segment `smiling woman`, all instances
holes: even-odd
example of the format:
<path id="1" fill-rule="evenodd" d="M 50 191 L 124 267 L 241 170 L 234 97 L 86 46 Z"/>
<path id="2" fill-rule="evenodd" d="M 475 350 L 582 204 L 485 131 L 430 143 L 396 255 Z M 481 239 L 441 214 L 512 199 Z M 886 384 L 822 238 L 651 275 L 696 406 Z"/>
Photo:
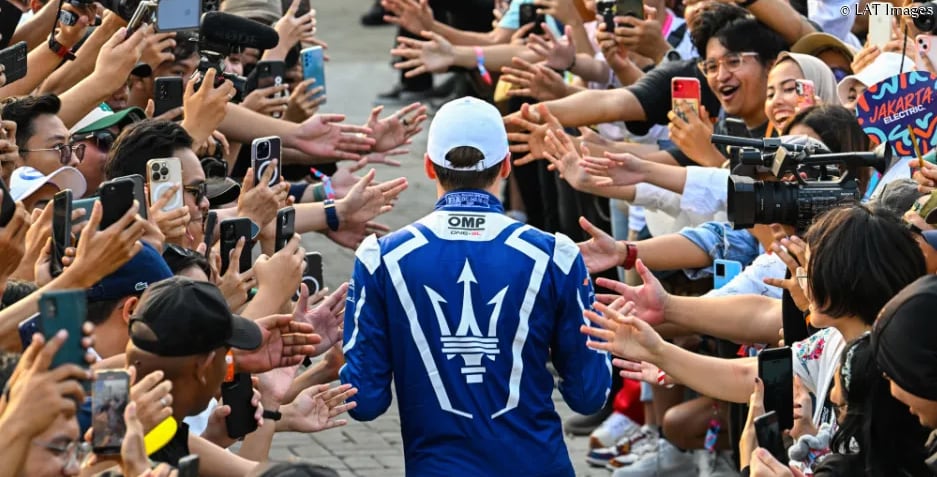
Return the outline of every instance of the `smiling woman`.
<path id="1" fill-rule="evenodd" d="M 839 101 L 836 92 L 836 85 L 833 73 L 828 66 L 818 59 L 812 56 L 785 52 L 780 55 L 777 61 L 768 74 L 766 95 L 764 105 L 764 112 L 772 126 L 774 130 L 781 131 L 788 127 L 791 119 L 802 109 L 813 104 L 818 100 L 822 103 L 838 105 Z M 797 80 L 810 80 L 813 84 L 815 97 L 803 97 L 797 94 Z"/>

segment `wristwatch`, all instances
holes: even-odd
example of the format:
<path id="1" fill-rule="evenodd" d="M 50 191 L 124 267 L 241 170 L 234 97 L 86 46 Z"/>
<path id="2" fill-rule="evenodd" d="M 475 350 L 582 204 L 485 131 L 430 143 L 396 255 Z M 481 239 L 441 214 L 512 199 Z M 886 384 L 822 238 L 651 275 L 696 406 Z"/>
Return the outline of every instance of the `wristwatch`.
<path id="1" fill-rule="evenodd" d="M 340 223 L 338 215 L 335 206 L 335 201 L 332 199 L 327 199 L 324 203 L 324 208 L 326 216 L 326 221 L 328 226 L 330 230 L 335 231 L 339 230 Z"/>
<path id="2" fill-rule="evenodd" d="M 265 410 L 264 410 L 262 414 L 263 419 L 267 419 L 275 421 L 277 421 L 281 420 L 282 416 L 282 415 L 279 411 Z"/>
<path id="3" fill-rule="evenodd" d="M 72 53 L 71 49 L 58 42 L 54 37 L 50 36 L 48 43 L 49 49 L 59 57 L 67 61 L 75 60 L 76 56 Z"/>

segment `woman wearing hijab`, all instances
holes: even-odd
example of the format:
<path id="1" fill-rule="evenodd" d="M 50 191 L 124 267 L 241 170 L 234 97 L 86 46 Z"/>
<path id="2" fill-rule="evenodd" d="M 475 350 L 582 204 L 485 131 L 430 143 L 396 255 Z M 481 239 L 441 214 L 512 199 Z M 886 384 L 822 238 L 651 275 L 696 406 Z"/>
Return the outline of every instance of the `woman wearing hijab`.
<path id="1" fill-rule="evenodd" d="M 835 77 L 831 69 L 818 58 L 808 55 L 785 52 L 780 55 L 768 74 L 765 112 L 772 130 L 785 131 L 793 117 L 803 109 L 818 103 L 833 105 L 840 105 Z M 805 80 L 812 82 L 814 86 L 813 96 L 798 95 L 797 83 Z"/>

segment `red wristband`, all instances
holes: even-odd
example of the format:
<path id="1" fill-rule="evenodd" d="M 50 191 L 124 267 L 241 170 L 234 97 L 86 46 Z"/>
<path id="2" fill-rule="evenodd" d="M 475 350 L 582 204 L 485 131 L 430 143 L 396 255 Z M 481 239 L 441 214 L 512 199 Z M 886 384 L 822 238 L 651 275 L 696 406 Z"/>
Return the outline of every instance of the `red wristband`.
<path id="1" fill-rule="evenodd" d="M 635 265 L 637 258 L 638 252 L 636 247 L 634 247 L 627 243 L 625 243 L 626 249 L 626 257 L 620 266 L 627 270 L 631 270 Z"/>
<path id="2" fill-rule="evenodd" d="M 71 51 L 71 49 L 65 46 L 54 39 L 50 37 L 48 44 L 49 48 L 54 53 L 59 57 L 66 60 L 75 60 L 75 55 Z"/>

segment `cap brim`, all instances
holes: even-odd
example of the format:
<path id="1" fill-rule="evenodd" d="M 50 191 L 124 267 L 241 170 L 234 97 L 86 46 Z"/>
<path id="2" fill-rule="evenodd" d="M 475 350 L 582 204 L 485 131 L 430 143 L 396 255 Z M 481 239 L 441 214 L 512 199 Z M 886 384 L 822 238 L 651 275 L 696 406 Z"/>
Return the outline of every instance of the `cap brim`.
<path id="1" fill-rule="evenodd" d="M 259 325 L 253 321 L 237 315 L 231 315 L 231 324 L 232 332 L 231 336 L 225 343 L 232 348 L 250 351 L 258 349 L 261 346 L 263 338 Z"/>
<path id="2" fill-rule="evenodd" d="M 209 179 L 207 186 L 207 196 L 212 207 L 217 207 L 234 202 L 238 199 L 241 190 L 239 184 L 232 179 L 227 177 L 222 180 L 217 180 Z"/>
<path id="3" fill-rule="evenodd" d="M 140 121 L 146 118 L 145 112 L 141 109 L 137 107 L 131 107 L 104 117 L 92 123 L 73 133 L 73 134 L 80 135 L 109 128 L 118 125 L 122 126 Z"/>
<path id="4" fill-rule="evenodd" d="M 70 167 L 62 167 L 50 174 L 48 178 L 48 182 L 54 184 L 61 190 L 70 189 L 74 198 L 80 198 L 84 196 L 87 188 L 87 183 L 82 174 L 77 169 Z"/>

